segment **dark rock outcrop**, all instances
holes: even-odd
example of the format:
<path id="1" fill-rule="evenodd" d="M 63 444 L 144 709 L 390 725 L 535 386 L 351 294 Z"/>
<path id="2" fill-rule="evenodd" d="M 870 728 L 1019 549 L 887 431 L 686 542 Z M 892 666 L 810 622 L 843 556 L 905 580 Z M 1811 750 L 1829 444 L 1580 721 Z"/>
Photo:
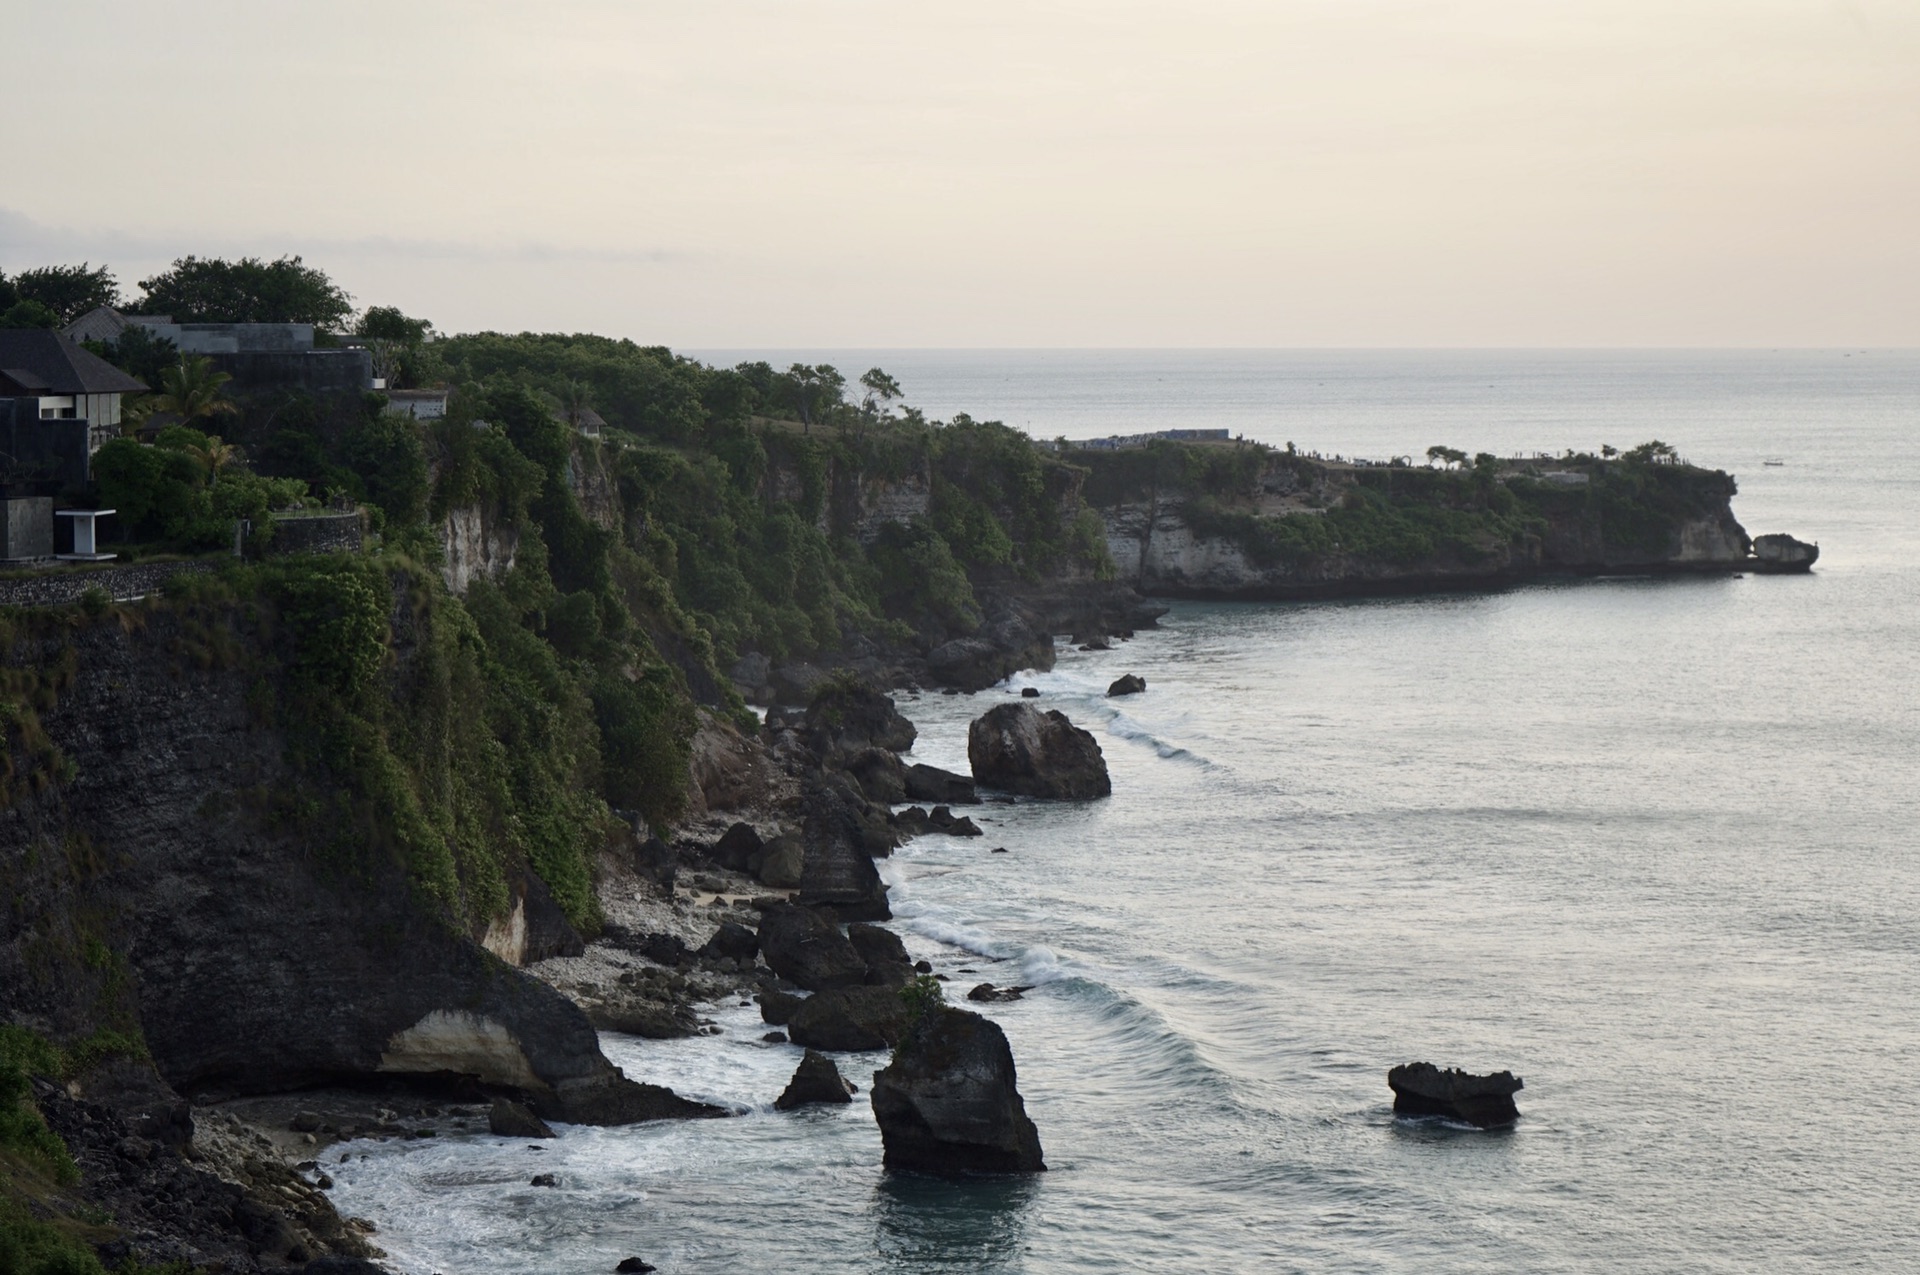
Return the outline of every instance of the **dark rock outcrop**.
<path id="1" fill-rule="evenodd" d="M 811 1048 L 836 1052 L 856 1052 L 882 1049 L 898 1042 L 906 1024 L 906 1010 L 895 989 L 881 986 L 862 986 L 823 991 L 808 998 L 794 1013 L 786 1027 L 793 1043 Z"/>
<path id="2" fill-rule="evenodd" d="M 1524 1087 L 1521 1079 L 1506 1071 L 1479 1076 L 1456 1069 L 1441 1069 L 1427 1062 L 1397 1065 L 1388 1073 L 1388 1082 L 1395 1095 L 1394 1109 L 1397 1114 L 1411 1116 L 1437 1116 L 1485 1128 L 1512 1124 L 1519 1116 L 1512 1095 Z"/>
<path id="3" fill-rule="evenodd" d="M 906 799 L 909 793 L 908 771 L 895 753 L 879 748 L 869 748 L 847 760 L 844 767 L 857 783 L 864 796 L 870 801 L 882 804 L 892 804 Z"/>
<path id="4" fill-rule="evenodd" d="M 499 960 L 427 901 L 400 854 L 319 849 L 325 831 L 286 811 L 334 809 L 281 733 L 262 721 L 256 688 L 262 676 L 243 656 L 197 663 L 179 658 L 182 643 L 217 640 L 239 649 L 261 639 L 238 611 L 193 619 L 157 606 L 136 627 L 104 622 L 71 627 L 12 648 L 10 661 L 71 660 L 72 679 L 39 718 L 50 739 L 84 763 L 70 782 L 14 803 L 0 830 L 0 885 L 17 905 L 0 915 L 0 1020 L 32 1022 L 59 1040 L 94 1031 L 95 988 L 31 973 L 41 921 L 90 913 L 114 917 L 109 941 L 123 987 L 138 989 L 137 1020 L 161 1078 L 187 1098 L 283 1091 L 346 1079 L 412 1075 L 440 1083 L 455 1078 L 513 1091 L 546 1117 L 597 1123 L 623 1111 L 666 1110 L 655 1091 L 626 1080 L 601 1053 L 594 1027 L 582 1011 L 553 988 Z M 83 844 L 102 848 L 99 870 L 76 878 L 58 847 Z M 530 878 L 521 873 L 507 884 L 524 899 Z M 409 612 L 396 619 L 402 649 Z"/>
<path id="5" fill-rule="evenodd" d="M 757 996 L 763 1022 L 773 1025 L 786 1025 L 806 999 L 787 991 L 771 988 L 763 991 Z"/>
<path id="6" fill-rule="evenodd" d="M 488 1116 L 489 1131 L 498 1137 L 545 1139 L 555 1137 L 553 1130 L 531 1110 L 523 1105 L 506 1099 L 498 1099 L 493 1103 Z"/>
<path id="7" fill-rule="evenodd" d="M 777 1110 L 792 1110 L 806 1105 L 823 1104 L 851 1104 L 852 1086 L 842 1077 L 832 1059 L 812 1049 L 808 1049 L 788 1085 L 774 1103 Z"/>
<path id="8" fill-rule="evenodd" d="M 1009 612 L 987 623 L 973 635 L 948 641 L 926 655 L 927 671 L 934 681 L 964 692 L 981 691 L 1015 672 L 1027 669 L 1049 670 L 1056 662 L 1052 636 L 1036 632 L 1025 616 Z"/>
<path id="9" fill-rule="evenodd" d="M 975 781 L 970 777 L 919 762 L 906 770 L 904 784 L 904 800 L 946 805 L 961 804 L 979 804 Z"/>
<path id="10" fill-rule="evenodd" d="M 1143 693 L 1146 689 L 1146 682 L 1141 676 L 1129 674 L 1116 679 L 1109 687 L 1106 693 L 1108 697 L 1119 697 Z"/>
<path id="11" fill-rule="evenodd" d="M 709 959 L 727 959 L 752 961 L 758 950 L 759 941 L 756 933 L 735 921 L 723 921 L 715 932 L 699 950 L 699 956 Z"/>
<path id="12" fill-rule="evenodd" d="M 872 862 L 872 854 L 890 852 L 894 833 L 881 814 L 876 831 L 865 817 L 864 802 L 858 806 L 830 782 L 815 781 L 808 784 L 804 800 L 807 812 L 803 828 L 804 863 L 799 885 L 799 903 L 831 906 L 843 920 L 887 920 L 891 915 L 885 886 Z"/>
<path id="13" fill-rule="evenodd" d="M 870 985 L 897 988 L 911 981 L 914 970 L 913 963 L 900 937 L 892 931 L 869 924 L 856 923 L 848 927 L 848 939 L 867 966 L 866 982 Z"/>
<path id="14" fill-rule="evenodd" d="M 1032 990 L 1032 986 L 1011 986 L 997 987 L 990 983 L 981 983 L 972 988 L 968 993 L 967 998 L 972 1001 L 984 1003 L 1017 1001 L 1023 998 L 1025 992 Z"/>
<path id="15" fill-rule="evenodd" d="M 929 1007 L 902 1039 L 889 1066 L 875 1073 L 870 1099 L 883 1139 L 886 1169 L 949 1176 L 1043 1171 L 1045 1166 L 1039 1138 L 1017 1089 L 1015 1064 L 1005 1037 L 998 1025 L 978 1014 L 944 1005 Z"/>
<path id="16" fill-rule="evenodd" d="M 849 682 L 833 682 L 820 687 L 807 708 L 803 729 L 808 747 L 824 762 L 842 761 L 873 749 L 897 753 L 911 748 L 918 732 L 910 721 L 900 714 L 889 696 L 873 687 Z"/>
<path id="17" fill-rule="evenodd" d="M 968 755 L 974 778 L 981 784 L 1029 796 L 1084 799 L 1111 795 L 1111 784 L 1101 750 L 1091 733 L 1077 727 L 1059 710 L 1043 712 L 1027 703 L 1003 703 L 973 721 L 969 728 Z"/>
<path id="18" fill-rule="evenodd" d="M 646 1275 L 657 1270 L 655 1266 L 637 1257 L 629 1257 L 621 1261 L 615 1268 L 617 1275 Z"/>
<path id="19" fill-rule="evenodd" d="M 1789 535 L 1776 533 L 1755 537 L 1752 541 L 1751 569 L 1757 572 L 1775 574 L 1809 572 L 1819 556 L 1818 545 L 1800 541 Z"/>
<path id="20" fill-rule="evenodd" d="M 751 871 L 754 857 L 764 854 L 765 843 L 756 829 L 747 822 L 735 822 L 709 850 L 708 855 L 717 864 L 732 871 L 741 872 Z"/>
<path id="21" fill-rule="evenodd" d="M 840 930 L 811 908 L 795 905 L 778 905 L 764 912 L 758 937 L 758 947 L 770 970 L 810 992 L 865 983 L 868 967 L 854 946 Z"/>

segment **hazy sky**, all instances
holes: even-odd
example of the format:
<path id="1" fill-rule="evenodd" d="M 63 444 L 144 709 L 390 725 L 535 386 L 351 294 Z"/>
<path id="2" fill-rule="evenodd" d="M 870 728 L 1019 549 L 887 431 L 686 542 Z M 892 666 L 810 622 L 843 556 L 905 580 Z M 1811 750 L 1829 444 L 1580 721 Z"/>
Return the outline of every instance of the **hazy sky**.
<path id="1" fill-rule="evenodd" d="M 0 268 L 104 258 L 130 283 L 178 254 L 300 253 L 333 273 L 361 303 L 394 303 L 451 331 L 482 327 L 594 330 L 679 346 L 1920 345 L 1920 0 L 1214 0 L 916 3 L 899 0 L 543 0 L 539 3 L 0 0 L 7 70 L 0 77 Z"/>

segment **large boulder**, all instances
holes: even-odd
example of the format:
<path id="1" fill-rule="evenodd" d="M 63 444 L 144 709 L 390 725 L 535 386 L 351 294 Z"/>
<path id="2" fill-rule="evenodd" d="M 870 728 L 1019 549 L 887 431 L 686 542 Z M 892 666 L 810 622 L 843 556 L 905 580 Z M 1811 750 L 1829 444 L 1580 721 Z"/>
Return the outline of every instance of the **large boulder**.
<path id="1" fill-rule="evenodd" d="M 980 803 L 974 779 L 923 763 L 918 763 L 906 770 L 904 778 L 904 800 L 944 805 Z"/>
<path id="2" fill-rule="evenodd" d="M 746 822 L 735 822 L 707 853 L 715 863 L 730 870 L 742 872 L 749 871 L 753 859 L 764 852 L 765 844 L 756 829 Z"/>
<path id="3" fill-rule="evenodd" d="M 794 1012 L 786 1025 L 791 1042 L 810 1048 L 838 1052 L 860 1052 L 885 1048 L 898 1043 L 906 1027 L 906 1009 L 896 989 L 876 985 L 825 990 L 806 999 Z"/>
<path id="4" fill-rule="evenodd" d="M 784 903 L 765 910 L 759 930 L 759 949 L 770 970 L 798 986 L 812 991 L 860 985 L 866 981 L 867 965 L 850 941 L 835 926 L 811 908 Z"/>
<path id="5" fill-rule="evenodd" d="M 799 886 L 803 877 L 805 864 L 805 848 L 801 839 L 792 835 L 782 835 L 767 843 L 758 874 L 761 881 L 768 886 L 777 889 L 793 889 Z"/>
<path id="6" fill-rule="evenodd" d="M 883 1136 L 886 1169 L 946 1176 L 1034 1172 L 1045 1170 L 1040 1140 L 1017 1089 L 1015 1064 L 1003 1032 L 994 1022 L 975 1013 L 944 1005 L 929 1006 L 903 1036 L 888 1067 L 875 1073 L 870 1102 Z"/>
<path id="7" fill-rule="evenodd" d="M 496 1136 L 524 1139 L 548 1139 L 556 1136 L 553 1130 L 531 1110 L 522 1104 L 506 1099 L 496 1099 L 489 1112 L 489 1131 Z"/>
<path id="8" fill-rule="evenodd" d="M 1100 747 L 1090 732 L 1076 727 L 1058 709 L 1044 712 L 1024 701 L 999 705 L 973 721 L 969 727 L 968 754 L 973 776 L 981 784 L 1028 796 L 1081 799 L 1111 795 L 1111 783 Z"/>
<path id="9" fill-rule="evenodd" d="M 867 966 L 866 982 L 871 985 L 898 988 L 911 981 L 914 973 L 913 962 L 899 936 L 891 931 L 875 925 L 856 923 L 848 926 L 848 939 Z"/>
<path id="10" fill-rule="evenodd" d="M 812 1049 L 808 1049 L 787 1087 L 775 1102 L 776 1110 L 792 1110 L 805 1105 L 822 1104 L 851 1104 L 852 1086 L 841 1076 L 832 1059 Z"/>
<path id="11" fill-rule="evenodd" d="M 1135 674 L 1126 674 L 1111 683 L 1107 692 L 1107 697 L 1120 697 L 1143 693 L 1146 689 L 1145 679 Z"/>
<path id="12" fill-rule="evenodd" d="M 1523 1088 L 1523 1080 L 1506 1071 L 1479 1076 L 1456 1069 L 1441 1069 L 1424 1061 L 1392 1067 L 1387 1080 L 1395 1095 L 1394 1109 L 1397 1114 L 1412 1116 L 1437 1116 L 1485 1128 L 1511 1124 L 1520 1116 L 1511 1095 Z"/>
<path id="13" fill-rule="evenodd" d="M 857 783 L 868 801 L 888 805 L 904 800 L 908 792 L 908 773 L 897 754 L 880 748 L 869 748 L 848 760 L 844 768 Z"/>
<path id="14" fill-rule="evenodd" d="M 890 697 L 875 688 L 850 681 L 837 680 L 823 684 L 814 695 L 805 715 L 804 732 L 808 746 L 824 761 L 832 762 L 850 758 L 874 748 L 896 753 L 912 748 L 917 732 L 912 723 L 899 713 Z"/>

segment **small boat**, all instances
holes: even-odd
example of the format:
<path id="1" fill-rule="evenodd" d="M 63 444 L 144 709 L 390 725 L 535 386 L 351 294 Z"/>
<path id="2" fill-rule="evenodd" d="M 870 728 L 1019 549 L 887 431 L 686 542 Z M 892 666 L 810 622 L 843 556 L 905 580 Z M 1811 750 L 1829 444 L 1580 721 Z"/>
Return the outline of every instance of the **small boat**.
<path id="1" fill-rule="evenodd" d="M 1770 457 L 1763 460 L 1763 465 L 1767 467 L 1781 467 L 1785 465 L 1784 458 Z"/>

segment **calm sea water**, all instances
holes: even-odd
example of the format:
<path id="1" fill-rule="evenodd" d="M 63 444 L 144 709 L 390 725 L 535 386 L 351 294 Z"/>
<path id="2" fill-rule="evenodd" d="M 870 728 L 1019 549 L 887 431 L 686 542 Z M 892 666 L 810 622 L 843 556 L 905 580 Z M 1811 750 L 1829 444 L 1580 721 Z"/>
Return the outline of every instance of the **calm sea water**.
<path id="1" fill-rule="evenodd" d="M 1113 653 L 1068 653 L 1051 674 L 1017 677 L 1100 737 L 1116 795 L 1087 805 L 986 806 L 982 840 L 918 840 L 886 865 L 907 943 L 955 979 L 1037 984 L 1025 1001 L 997 1007 L 1053 1171 L 1030 1181 L 951 1184 L 887 1178 L 868 1108 L 772 1112 L 799 1051 L 762 1044 L 755 1010 L 720 1008 L 726 1036 L 676 1042 L 604 1038 L 628 1073 L 752 1108 L 728 1122 L 565 1132 L 543 1152 L 494 1138 L 386 1144 L 334 1172 L 341 1207 L 373 1217 L 400 1267 L 418 1272 L 581 1272 L 639 1253 L 666 1271 L 1826 1271 L 1920 1266 L 1920 857 L 1920 355 L 1852 352 L 1764 354 L 814 354 L 854 371 L 884 365 L 936 416 L 958 408 L 1072 436 L 1208 424 L 1328 452 L 1389 456 L 1437 443 L 1499 451 L 1664 440 L 1741 478 L 1736 508 L 1751 531 L 1786 530 L 1823 544 L 1812 577 L 1549 584 L 1493 595 L 1282 605 L 1185 605 Z M 1521 1073 L 1523 1122 L 1492 1135 L 1392 1119 L 1386 1068 L 1412 1059 Z M 908 701 L 926 761 L 963 768 L 965 723 L 1008 691 Z M 1123 671 L 1147 677 L 1146 695 L 1108 702 L 1103 687 Z M 877 1056 L 841 1060 L 864 1092 Z M 558 1190 L 524 1185 L 533 1171 L 557 1173 Z"/>

